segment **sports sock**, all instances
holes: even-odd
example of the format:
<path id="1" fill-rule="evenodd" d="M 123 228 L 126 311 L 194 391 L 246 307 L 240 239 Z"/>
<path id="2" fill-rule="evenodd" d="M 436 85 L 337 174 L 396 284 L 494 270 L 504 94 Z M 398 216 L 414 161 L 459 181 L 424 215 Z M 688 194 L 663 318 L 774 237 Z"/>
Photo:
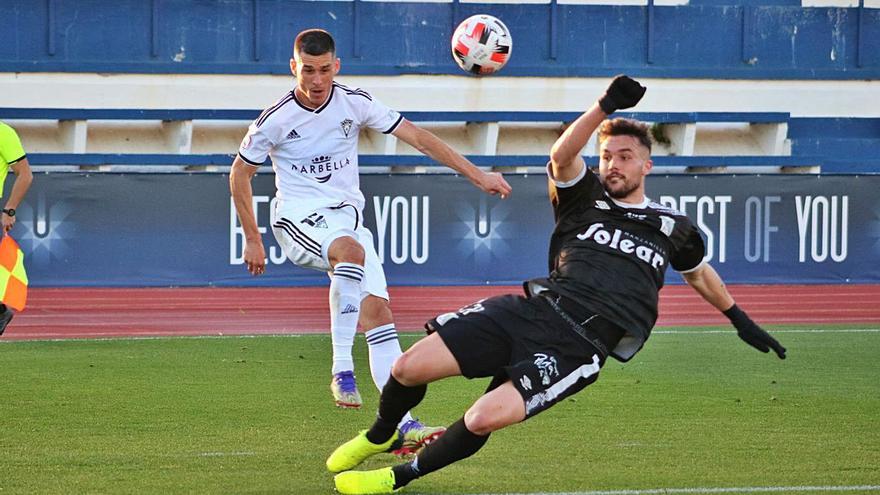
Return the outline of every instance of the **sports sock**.
<path id="1" fill-rule="evenodd" d="M 384 443 L 393 435 L 402 418 L 423 399 L 427 389 L 427 385 L 420 385 L 412 387 L 407 387 L 399 383 L 393 376 L 389 376 L 388 380 L 383 389 L 380 399 L 377 417 L 373 425 L 366 434 L 367 439 L 374 444 Z"/>
<path id="2" fill-rule="evenodd" d="M 424 448 L 413 461 L 395 466 L 392 469 L 395 475 L 395 489 L 402 487 L 415 479 L 440 469 L 474 454 L 487 442 L 489 435 L 483 436 L 477 435 L 468 430 L 463 418 L 451 425 L 441 437 Z"/>
<path id="3" fill-rule="evenodd" d="M 364 267 L 359 264 L 339 262 L 333 269 L 329 294 L 329 301 L 331 321 L 331 333 L 333 352 L 333 360 L 332 373 L 337 373 L 354 369 L 352 349 L 357 326 L 360 308 L 361 283 L 364 273 Z"/>
<path id="4" fill-rule="evenodd" d="M 371 375 L 376 386 L 381 392 L 389 378 L 394 361 L 402 354 L 395 325 L 391 323 L 374 328 L 364 333 L 368 344 Z M 407 412 L 401 420 L 400 425 L 412 419 L 411 414 Z"/>
<path id="5" fill-rule="evenodd" d="M 374 383 L 379 390 L 381 392 L 390 375 L 392 366 L 396 358 L 402 354 L 396 330 L 394 324 L 383 325 L 367 331 L 365 335 L 368 344 L 370 367 L 371 372 Z"/>

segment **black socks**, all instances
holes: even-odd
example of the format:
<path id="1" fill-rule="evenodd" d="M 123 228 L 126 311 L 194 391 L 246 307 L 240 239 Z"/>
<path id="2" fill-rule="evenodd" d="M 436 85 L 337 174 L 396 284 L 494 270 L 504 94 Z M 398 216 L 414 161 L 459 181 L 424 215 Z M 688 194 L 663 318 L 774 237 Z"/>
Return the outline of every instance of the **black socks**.
<path id="1" fill-rule="evenodd" d="M 477 435 L 468 430 L 463 418 L 450 426 L 445 433 L 432 443 L 426 446 L 418 455 L 416 459 L 408 463 L 397 465 L 392 468 L 395 475 L 395 489 L 404 486 L 413 480 L 474 454 L 487 442 L 489 435 L 483 436 Z"/>
<path id="2" fill-rule="evenodd" d="M 427 389 L 427 385 L 420 385 L 412 387 L 407 387 L 401 384 L 391 375 L 382 390 L 377 418 L 373 425 L 366 434 L 367 439 L 374 444 L 382 444 L 392 437 L 400 421 L 408 411 L 420 403 L 424 397 Z"/>

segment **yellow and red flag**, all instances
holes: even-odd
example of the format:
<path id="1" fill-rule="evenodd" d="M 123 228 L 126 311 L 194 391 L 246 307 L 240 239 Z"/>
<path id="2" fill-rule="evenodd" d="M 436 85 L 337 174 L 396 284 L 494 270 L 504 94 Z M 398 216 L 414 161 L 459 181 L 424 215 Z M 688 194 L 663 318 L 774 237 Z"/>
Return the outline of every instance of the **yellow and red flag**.
<path id="1" fill-rule="evenodd" d="M 24 266 L 24 255 L 16 241 L 10 235 L 5 235 L 0 242 L 0 301 L 18 311 L 22 311 L 26 306 L 28 278 Z"/>

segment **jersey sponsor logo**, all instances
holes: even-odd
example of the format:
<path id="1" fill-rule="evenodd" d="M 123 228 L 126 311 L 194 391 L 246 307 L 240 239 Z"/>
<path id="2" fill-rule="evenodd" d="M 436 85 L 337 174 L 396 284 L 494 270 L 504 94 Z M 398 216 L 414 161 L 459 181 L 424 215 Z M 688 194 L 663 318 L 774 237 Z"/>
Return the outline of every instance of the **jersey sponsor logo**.
<path id="1" fill-rule="evenodd" d="M 342 129 L 345 136 L 348 137 L 352 127 L 353 123 L 354 122 L 350 119 L 345 119 L 339 123 Z"/>
<path id="2" fill-rule="evenodd" d="M 595 207 L 602 210 L 610 210 L 610 205 L 609 207 L 608 203 L 603 200 L 596 200 L 595 203 Z"/>
<path id="3" fill-rule="evenodd" d="M 312 178 L 320 183 L 324 183 L 330 180 L 334 171 L 340 170 L 350 165 L 351 159 L 347 157 L 339 160 L 334 160 L 333 157 L 326 155 L 320 155 L 311 159 L 311 163 L 307 165 L 292 164 L 291 167 L 292 170 L 301 174 L 313 176 Z"/>
<path id="4" fill-rule="evenodd" d="M 286 139 L 290 140 L 293 139 L 293 140 L 300 139 L 301 137 L 297 132 L 295 129 L 293 129 L 287 134 Z"/>
<path id="5" fill-rule="evenodd" d="M 650 265 L 655 269 L 659 270 L 666 265 L 666 259 L 665 255 L 647 241 L 645 241 L 630 233 L 616 228 L 610 232 L 604 229 L 604 223 L 593 223 L 583 233 L 576 235 L 579 240 L 591 240 L 600 245 L 606 246 L 626 254 L 634 254 L 636 258 Z"/>
<path id="6" fill-rule="evenodd" d="M 625 215 L 628 219 L 629 218 L 637 220 L 641 220 L 643 221 L 647 219 L 647 215 L 642 214 L 638 214 L 630 212 L 626 212 Z"/>

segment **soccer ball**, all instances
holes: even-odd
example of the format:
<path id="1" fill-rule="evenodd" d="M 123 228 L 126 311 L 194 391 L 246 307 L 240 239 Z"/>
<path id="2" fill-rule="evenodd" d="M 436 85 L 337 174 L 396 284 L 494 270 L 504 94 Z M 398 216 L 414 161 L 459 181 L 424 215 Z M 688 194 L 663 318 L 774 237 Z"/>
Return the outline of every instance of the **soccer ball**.
<path id="1" fill-rule="evenodd" d="M 506 25 L 497 18 L 490 15 L 482 14 L 469 17 L 460 24 L 454 32 L 451 41 L 452 55 L 457 64 L 465 71 L 478 75 L 487 75 L 499 71 L 509 60 L 512 49 L 512 38 Z"/>

